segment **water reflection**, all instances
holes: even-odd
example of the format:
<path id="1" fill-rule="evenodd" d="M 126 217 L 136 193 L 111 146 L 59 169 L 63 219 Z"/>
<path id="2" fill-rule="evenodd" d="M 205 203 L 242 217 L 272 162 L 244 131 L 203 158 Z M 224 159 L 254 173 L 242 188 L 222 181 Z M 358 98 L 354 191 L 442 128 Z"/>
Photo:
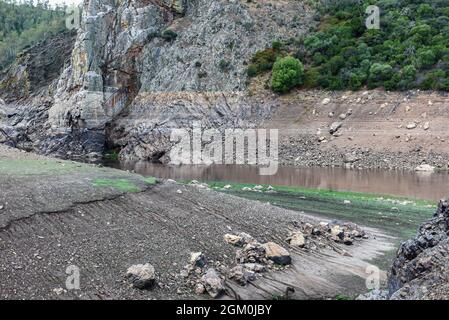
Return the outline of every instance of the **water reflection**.
<path id="1" fill-rule="evenodd" d="M 153 176 L 161 178 L 206 180 L 213 181 L 227 181 L 247 183 L 298 186 L 310 188 L 318 188 L 334 190 L 343 190 L 404 196 L 433 200 L 438 200 L 449 195 L 449 175 L 445 173 L 420 173 L 401 171 L 371 170 L 348 170 L 340 168 L 314 168 L 280 167 L 276 175 L 270 176 L 260 176 L 257 166 L 239 165 L 222 165 L 200 166 L 196 165 L 182 166 L 168 166 L 142 161 L 135 162 L 125 161 L 118 163 L 110 163 L 106 165 L 127 170 L 133 170 L 137 173 L 147 176 Z"/>

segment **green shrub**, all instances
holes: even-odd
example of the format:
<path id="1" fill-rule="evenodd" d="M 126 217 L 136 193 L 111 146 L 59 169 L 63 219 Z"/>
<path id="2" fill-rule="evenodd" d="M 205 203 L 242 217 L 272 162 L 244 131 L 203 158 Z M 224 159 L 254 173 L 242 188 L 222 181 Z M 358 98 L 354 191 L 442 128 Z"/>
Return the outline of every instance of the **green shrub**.
<path id="1" fill-rule="evenodd" d="M 304 68 L 301 62 L 297 59 L 290 56 L 286 56 L 288 57 L 278 59 L 273 66 L 273 70 L 272 74 L 271 83 L 272 90 L 279 93 L 283 93 L 287 92 L 296 86 L 302 83 L 303 79 L 304 72 Z"/>
<path id="2" fill-rule="evenodd" d="M 320 73 L 319 68 L 310 68 L 304 71 L 304 81 L 303 83 L 305 88 L 313 88 L 318 86 L 319 84 L 319 79 Z"/>
<path id="3" fill-rule="evenodd" d="M 278 57 L 281 55 L 280 51 L 276 50 L 272 48 L 267 48 L 267 49 L 257 52 L 252 59 L 250 64 L 247 70 L 247 74 L 251 77 L 253 77 L 268 71 L 272 70 L 273 65 Z"/>
<path id="4" fill-rule="evenodd" d="M 280 43 L 273 42 L 273 59 L 290 53 L 286 51 L 291 49 L 295 57 L 304 63 L 306 71 L 305 77 L 306 87 L 318 86 L 330 89 L 348 89 L 356 90 L 364 86 L 371 88 L 383 87 L 389 90 L 404 90 L 423 87 L 440 88 L 447 88 L 447 82 L 440 77 L 441 73 L 428 73 L 432 71 L 442 70 L 449 75 L 449 7 L 446 0 L 428 0 L 424 1 L 414 0 L 360 0 L 358 6 L 351 1 L 329 0 L 320 6 L 320 23 L 313 32 L 297 41 L 285 42 L 281 50 Z M 366 14 L 363 9 L 372 4 L 379 6 L 382 14 L 381 28 L 377 30 L 370 30 L 365 27 Z M 247 71 L 250 76 L 267 70 L 274 61 L 260 58 L 269 52 L 263 52 Z"/>
<path id="5" fill-rule="evenodd" d="M 378 86 L 380 86 L 386 81 L 390 80 L 393 74 L 393 68 L 388 64 L 374 63 L 369 70 L 368 85 L 371 88 Z"/>

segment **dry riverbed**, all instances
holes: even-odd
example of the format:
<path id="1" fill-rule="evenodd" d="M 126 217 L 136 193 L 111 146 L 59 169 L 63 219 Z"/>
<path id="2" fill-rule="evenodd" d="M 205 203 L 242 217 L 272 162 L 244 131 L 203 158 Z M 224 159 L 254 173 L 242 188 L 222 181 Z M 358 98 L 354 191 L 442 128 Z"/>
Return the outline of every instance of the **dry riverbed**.
<path id="1" fill-rule="evenodd" d="M 311 299 L 344 296 L 352 297 L 367 291 L 365 282 L 371 271 L 369 262 L 393 248 L 394 239 L 373 228 L 363 228 L 366 233 L 365 237 L 353 233 L 350 246 L 347 239 L 353 230 L 342 226 L 336 227 L 312 216 L 274 206 L 268 203 L 245 199 L 213 190 L 200 184 L 183 185 L 173 181 L 160 181 L 117 170 L 36 156 L 0 146 L 0 298 L 63 299 L 209 299 L 218 290 L 220 298 Z M 133 287 L 137 278 L 125 274 L 131 266 L 147 263 L 154 267 L 150 287 L 144 290 Z M 80 289 L 66 289 L 67 268 L 73 266 L 80 270 Z M 261 266 L 265 271 L 244 272 L 243 281 L 240 271 L 250 263 L 254 271 Z M 210 285 L 215 271 L 220 285 L 215 288 Z M 153 270 L 147 267 L 145 276 Z M 299 231 L 305 239 L 298 238 Z"/>

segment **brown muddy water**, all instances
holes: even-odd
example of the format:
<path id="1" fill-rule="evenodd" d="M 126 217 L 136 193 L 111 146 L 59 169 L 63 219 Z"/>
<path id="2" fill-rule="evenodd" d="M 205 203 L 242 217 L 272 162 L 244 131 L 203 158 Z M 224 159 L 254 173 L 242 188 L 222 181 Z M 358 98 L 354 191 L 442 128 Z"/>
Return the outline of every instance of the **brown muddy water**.
<path id="1" fill-rule="evenodd" d="M 327 189 L 335 191 L 349 191 L 378 194 L 402 196 L 413 198 L 431 200 L 437 200 L 449 196 L 449 174 L 445 172 L 429 173 L 401 171 L 373 170 L 351 170 L 340 168 L 316 168 L 280 167 L 274 176 L 260 176 L 257 166 L 241 165 L 212 165 L 206 166 L 194 165 L 168 166 L 141 161 L 108 162 L 106 165 L 124 170 L 130 170 L 145 176 L 153 176 L 159 178 L 168 178 L 176 180 L 186 180 L 195 179 L 201 181 L 226 181 L 240 183 L 247 183 L 294 186 L 318 189 Z"/>

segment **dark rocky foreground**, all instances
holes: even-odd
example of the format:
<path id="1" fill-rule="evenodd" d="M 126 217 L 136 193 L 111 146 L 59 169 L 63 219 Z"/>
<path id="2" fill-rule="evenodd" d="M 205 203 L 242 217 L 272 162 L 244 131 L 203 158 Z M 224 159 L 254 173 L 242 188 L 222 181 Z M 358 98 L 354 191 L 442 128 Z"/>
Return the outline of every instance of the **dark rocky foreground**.
<path id="1" fill-rule="evenodd" d="M 402 244 L 394 261 L 388 282 L 391 299 L 447 299 L 449 296 L 449 241 L 448 233 L 449 229 L 449 204 L 448 200 L 441 200 L 437 210 L 433 218 L 421 225 L 416 236 Z"/>

